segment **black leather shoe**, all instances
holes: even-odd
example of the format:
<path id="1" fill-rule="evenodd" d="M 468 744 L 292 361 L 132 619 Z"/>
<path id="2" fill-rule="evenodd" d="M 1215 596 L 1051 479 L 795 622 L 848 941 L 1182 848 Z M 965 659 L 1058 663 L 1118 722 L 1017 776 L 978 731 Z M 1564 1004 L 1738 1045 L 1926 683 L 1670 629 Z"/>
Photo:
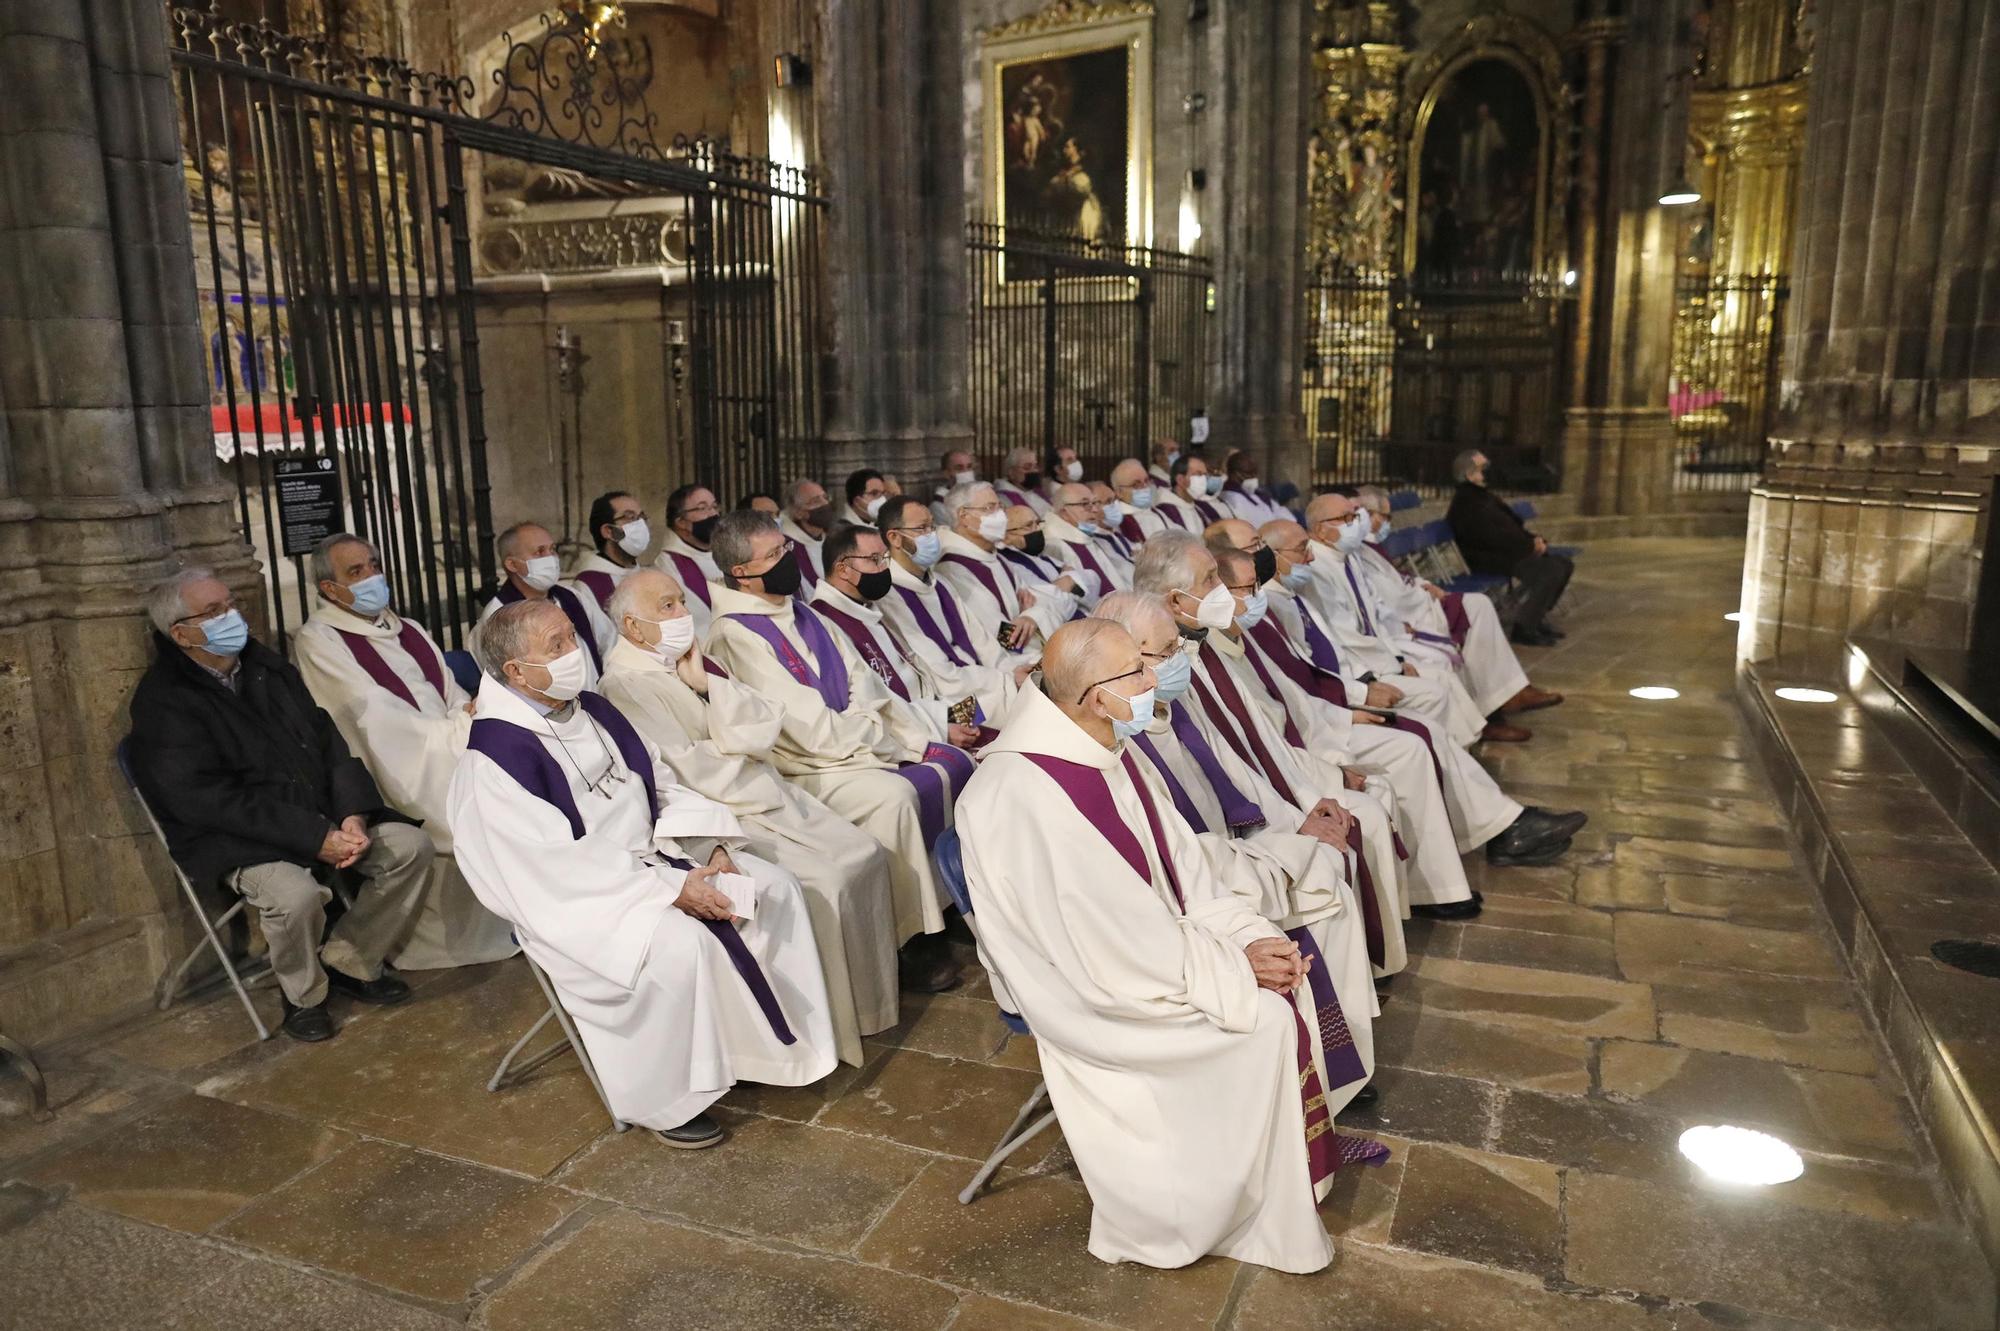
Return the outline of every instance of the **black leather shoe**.
<path id="1" fill-rule="evenodd" d="M 1371 1082 L 1363 1087 L 1348 1103 L 1347 1109 L 1370 1109 L 1378 1102 L 1380 1097 L 1378 1089 Z"/>
<path id="2" fill-rule="evenodd" d="M 1512 640 L 1515 644 L 1539 647 L 1553 646 L 1558 640 L 1557 636 L 1546 627 L 1530 628 L 1523 626 L 1516 626 L 1511 635 Z"/>
<path id="3" fill-rule="evenodd" d="M 1417 918 L 1444 921 L 1456 921 L 1474 918 L 1481 914 L 1483 907 L 1479 901 L 1468 899 L 1464 901 L 1433 905 L 1416 905 L 1411 907 L 1411 914 Z"/>
<path id="4" fill-rule="evenodd" d="M 962 967 L 952 955 L 941 934 L 920 936 L 904 946 L 899 953 L 899 981 L 902 988 L 921 993 L 932 994 L 945 992 L 957 986 L 961 979 Z"/>
<path id="5" fill-rule="evenodd" d="M 964 917 L 956 908 L 945 908 L 944 915 L 945 926 L 943 936 L 949 941 L 970 946 L 976 943 L 974 932 Z"/>
<path id="6" fill-rule="evenodd" d="M 1566 840 L 1572 838 L 1589 820 L 1588 814 L 1581 811 L 1557 811 L 1537 806 L 1530 806 L 1523 812 L 1534 814 L 1552 829 L 1552 834 Z"/>
<path id="7" fill-rule="evenodd" d="M 412 993 L 407 983 L 385 968 L 376 979 L 362 982 L 330 966 L 326 970 L 330 987 L 360 1002 L 377 1005 L 393 1005 L 406 1000 Z"/>
<path id="8" fill-rule="evenodd" d="M 657 1137 L 665 1144 L 676 1149 L 695 1150 L 710 1148 L 722 1143 L 727 1135 L 721 1124 L 704 1112 L 675 1128 L 655 1129 Z"/>
<path id="9" fill-rule="evenodd" d="M 326 1041 L 334 1036 L 336 1029 L 324 1003 L 300 1008 L 283 999 L 284 1015 L 280 1029 L 289 1037 L 300 1042 L 313 1043 Z"/>
<path id="10" fill-rule="evenodd" d="M 1571 848 L 1571 842 L 1566 838 L 1548 842 L 1537 843 L 1518 850 L 1502 849 L 1499 838 L 1487 844 L 1486 856 L 1489 867 L 1533 867 L 1551 864 L 1563 858 Z"/>

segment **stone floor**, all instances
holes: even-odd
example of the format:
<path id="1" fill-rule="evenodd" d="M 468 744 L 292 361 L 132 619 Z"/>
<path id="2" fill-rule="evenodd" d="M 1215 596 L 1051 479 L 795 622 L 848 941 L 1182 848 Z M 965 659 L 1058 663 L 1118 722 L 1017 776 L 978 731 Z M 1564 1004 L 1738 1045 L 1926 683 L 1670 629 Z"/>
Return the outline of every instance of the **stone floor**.
<path id="1" fill-rule="evenodd" d="M 519 963 L 421 977 L 418 997 L 396 1011 L 343 1011 L 344 1032 L 328 1045 L 256 1044 L 232 999 L 185 1006 L 46 1052 L 58 1113 L 50 1123 L 0 1116 L 0 1328 L 388 1328 L 856 1328 L 1057 1331 L 1062 1328 L 1735 1328 L 1991 1327 L 1994 1282 L 1946 1197 L 1795 863 L 1763 777 L 1750 763 L 1729 694 L 1740 545 L 1635 540 L 1595 544 L 1583 557 L 1561 647 L 1528 654 L 1537 681 L 1567 691 L 1566 706 L 1531 718 L 1538 738 L 1485 756 L 1523 799 L 1588 809 L 1593 821 L 1564 865 L 1480 874 L 1487 910 L 1477 923 L 1412 930 L 1413 970 L 1397 982 L 1378 1026 L 1380 1106 L 1349 1124 L 1392 1145 L 1390 1165 L 1347 1175 L 1324 1211 L 1341 1256 L 1324 1274 L 1293 1278 L 1212 1259 L 1177 1273 L 1105 1267 L 1084 1253 L 1088 1200 L 1053 1133 L 969 1209 L 953 1196 L 1037 1081 L 1031 1041 L 1006 1039 L 982 983 L 912 1006 L 905 1025 L 872 1043 L 868 1064 L 801 1091 L 742 1090 L 723 1101 L 735 1138 L 713 1153 L 675 1154 L 636 1133 L 614 1136 L 570 1058 L 499 1095 L 483 1090 L 493 1062 L 537 1012 L 536 991 Z M 1702 1184 L 1674 1151 L 1680 1130 L 1705 1121 L 1761 1125 L 1806 1153 L 1804 1178 L 1759 1194 Z M 1637 702 L 1625 690 L 1654 682 L 1681 689 L 1680 703 Z"/>

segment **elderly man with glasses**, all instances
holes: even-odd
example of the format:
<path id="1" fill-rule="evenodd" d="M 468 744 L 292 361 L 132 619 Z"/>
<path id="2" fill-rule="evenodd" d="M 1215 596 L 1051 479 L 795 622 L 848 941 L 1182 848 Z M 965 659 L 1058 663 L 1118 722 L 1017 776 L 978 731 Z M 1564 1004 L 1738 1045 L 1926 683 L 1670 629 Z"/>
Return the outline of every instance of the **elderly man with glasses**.
<path id="1" fill-rule="evenodd" d="M 434 850 L 429 838 L 386 805 L 376 783 L 289 663 L 253 638 L 227 587 L 206 569 L 187 569 L 158 586 L 149 600 L 156 658 L 132 697 L 131 756 L 139 786 L 158 817 L 176 862 L 198 886 L 228 886 L 258 912 L 283 997 L 285 1033 L 307 1043 L 331 1038 L 335 1029 L 325 1006 L 330 987 L 364 1003 L 393 1004 L 408 998 L 409 987 L 383 964 L 403 943 L 422 909 Z M 350 869 L 365 880 L 353 903 L 322 943 L 331 873 Z"/>

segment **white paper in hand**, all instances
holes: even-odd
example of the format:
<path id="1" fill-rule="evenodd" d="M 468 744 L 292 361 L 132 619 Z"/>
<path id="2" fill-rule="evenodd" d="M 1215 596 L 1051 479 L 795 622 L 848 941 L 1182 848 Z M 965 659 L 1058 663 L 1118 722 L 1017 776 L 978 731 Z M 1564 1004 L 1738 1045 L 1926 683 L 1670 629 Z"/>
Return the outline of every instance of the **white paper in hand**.
<path id="1" fill-rule="evenodd" d="M 755 914 L 756 892 L 756 881 L 747 875 L 723 872 L 714 876 L 713 887 L 730 899 L 735 916 L 745 920 L 753 919 Z"/>

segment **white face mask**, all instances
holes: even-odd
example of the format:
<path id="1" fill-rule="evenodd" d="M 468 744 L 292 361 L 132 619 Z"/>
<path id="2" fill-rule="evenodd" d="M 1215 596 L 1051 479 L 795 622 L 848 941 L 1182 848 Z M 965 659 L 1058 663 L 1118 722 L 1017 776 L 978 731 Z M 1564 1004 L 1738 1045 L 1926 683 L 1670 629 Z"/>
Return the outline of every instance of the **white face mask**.
<path id="1" fill-rule="evenodd" d="M 1259 487 L 1259 478 L 1252 476 L 1243 479 L 1240 483 L 1240 487 L 1245 494 L 1255 495 Z"/>
<path id="2" fill-rule="evenodd" d="M 974 483 L 978 478 L 976 471 L 972 470 L 963 470 L 955 473 L 953 479 L 955 484 L 961 485 Z"/>
<path id="3" fill-rule="evenodd" d="M 978 532 L 982 539 L 994 544 L 1000 544 L 1006 537 L 1009 520 L 1005 511 L 997 509 L 981 516 L 978 525 Z"/>
<path id="4" fill-rule="evenodd" d="M 677 663 L 693 645 L 695 636 L 695 625 L 691 615 L 684 614 L 676 618 L 660 621 L 647 620 L 634 616 L 639 622 L 653 625 L 660 630 L 660 638 L 650 649 L 669 666 Z"/>
<path id="5" fill-rule="evenodd" d="M 1072 483 L 1081 481 L 1085 470 L 1079 460 L 1073 460 L 1064 467 L 1062 472 L 1064 479 Z"/>
<path id="6" fill-rule="evenodd" d="M 1152 508 L 1156 501 L 1156 495 L 1154 489 L 1148 485 L 1134 488 L 1131 499 L 1131 505 L 1136 510 L 1144 510 Z"/>
<path id="7" fill-rule="evenodd" d="M 649 525 L 643 517 L 624 524 L 620 530 L 620 535 L 617 543 L 620 550 L 626 554 L 635 558 L 643 553 L 650 543 L 651 535 Z"/>
<path id="8" fill-rule="evenodd" d="M 1105 503 L 1103 511 L 1104 521 L 1107 527 L 1116 528 L 1121 525 L 1126 514 L 1125 507 L 1121 501 L 1114 499 Z"/>
<path id="9" fill-rule="evenodd" d="M 1366 542 L 1366 536 L 1369 524 L 1365 518 L 1357 518 L 1342 524 L 1339 528 L 1336 539 L 1336 548 L 1343 553 L 1356 553 Z"/>
<path id="10" fill-rule="evenodd" d="M 561 560 L 553 554 L 528 559 L 521 579 L 530 587 L 538 591 L 546 591 L 558 582 L 561 572 Z"/>
<path id="11" fill-rule="evenodd" d="M 546 696 L 561 701 L 568 701 L 577 697 L 590 683 L 590 662 L 584 650 L 581 645 L 547 663 L 516 662 L 521 665 L 543 669 L 549 676 L 549 681 L 538 690 Z"/>
<path id="12" fill-rule="evenodd" d="M 1236 614 L 1235 599 L 1226 586 L 1219 582 L 1198 601 L 1195 617 L 1197 626 L 1224 632 L 1231 626 Z M 1193 594 L 1182 589 L 1178 594 L 1191 596 Z"/>
<path id="13" fill-rule="evenodd" d="M 877 495 L 864 500 L 863 511 L 868 521 L 872 523 L 876 520 L 887 499 L 887 495 Z"/>

